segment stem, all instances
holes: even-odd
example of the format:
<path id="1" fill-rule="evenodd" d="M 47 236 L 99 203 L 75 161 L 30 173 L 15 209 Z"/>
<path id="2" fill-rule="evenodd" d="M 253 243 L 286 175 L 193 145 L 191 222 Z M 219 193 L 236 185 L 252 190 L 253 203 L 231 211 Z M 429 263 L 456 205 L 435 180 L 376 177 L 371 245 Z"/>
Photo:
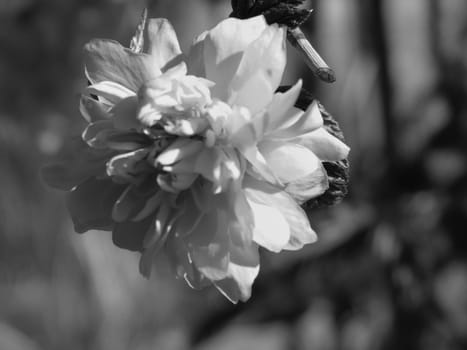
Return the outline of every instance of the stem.
<path id="1" fill-rule="evenodd" d="M 297 27 L 292 29 L 288 28 L 287 36 L 289 41 L 303 56 L 308 67 L 312 70 L 313 74 L 323 81 L 328 83 L 332 83 L 336 81 L 335 73 L 326 63 L 318 53 L 307 39 L 305 35 L 299 27 Z"/>

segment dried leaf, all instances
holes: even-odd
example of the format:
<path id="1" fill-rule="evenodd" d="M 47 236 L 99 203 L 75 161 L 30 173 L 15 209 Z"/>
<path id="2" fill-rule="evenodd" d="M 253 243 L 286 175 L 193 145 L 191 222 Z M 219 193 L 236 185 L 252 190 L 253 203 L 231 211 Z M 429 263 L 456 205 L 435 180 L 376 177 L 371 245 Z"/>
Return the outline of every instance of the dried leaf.
<path id="1" fill-rule="evenodd" d="M 268 23 L 271 24 L 275 23 L 288 26 L 290 28 L 294 28 L 303 24 L 308 18 L 310 14 L 309 10 L 299 7 L 303 4 L 304 0 L 287 0 L 283 1 L 277 0 L 232 0 L 232 5 L 233 11 L 230 17 L 235 17 L 243 19 L 260 15 L 264 15 Z"/>
<path id="2" fill-rule="evenodd" d="M 130 44 L 130 48 L 133 52 L 138 53 L 142 53 L 144 48 L 144 34 L 147 22 L 148 12 L 146 7 L 143 11 L 142 15 L 141 20 L 138 26 L 135 34 L 131 40 Z"/>

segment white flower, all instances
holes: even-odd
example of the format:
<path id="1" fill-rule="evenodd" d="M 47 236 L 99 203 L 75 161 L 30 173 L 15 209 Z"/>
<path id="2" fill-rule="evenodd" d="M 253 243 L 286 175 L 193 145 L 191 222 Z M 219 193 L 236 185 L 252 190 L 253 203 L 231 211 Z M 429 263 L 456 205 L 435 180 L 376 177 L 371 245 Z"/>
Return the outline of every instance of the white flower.
<path id="1" fill-rule="evenodd" d="M 115 243 L 123 247 L 142 251 L 140 270 L 149 276 L 154 256 L 161 248 L 167 252 L 178 274 L 194 287 L 212 283 L 232 302 L 249 299 L 252 284 L 259 271 L 258 245 L 275 252 L 299 249 L 317 238 L 300 203 L 324 193 L 328 186 L 328 178 L 321 161 L 336 161 L 347 157 L 349 148 L 325 130 L 318 106 L 314 102 L 305 112 L 294 107 L 302 86 L 300 81 L 285 93 L 276 93 L 286 65 L 285 29 L 275 25 L 267 25 L 262 15 L 248 20 L 229 18 L 197 38 L 187 55 L 182 54 L 173 29 L 167 20 L 159 19 L 149 20 L 147 53 L 137 54 L 112 41 L 96 39 L 85 46 L 86 75 L 91 83 L 82 96 L 81 111 L 90 123 L 82 136 L 90 147 L 107 153 L 106 174 L 120 187 L 111 211 Z M 73 191 L 80 192 L 80 185 Z"/>

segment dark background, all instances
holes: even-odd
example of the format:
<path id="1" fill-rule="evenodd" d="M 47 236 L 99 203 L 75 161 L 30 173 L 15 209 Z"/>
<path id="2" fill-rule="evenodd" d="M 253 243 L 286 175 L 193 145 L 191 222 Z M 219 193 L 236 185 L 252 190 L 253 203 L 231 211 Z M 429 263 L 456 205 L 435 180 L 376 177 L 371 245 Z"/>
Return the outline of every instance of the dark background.
<path id="1" fill-rule="evenodd" d="M 193 291 L 169 274 L 162 260 L 157 275 L 148 282 L 138 274 L 137 255 L 113 247 L 108 232 L 90 232 L 84 235 L 74 234 L 64 206 L 63 194 L 45 188 L 39 178 L 39 166 L 52 159 L 85 126 L 78 110 L 79 92 L 86 84 L 82 70 L 81 46 L 93 37 L 109 37 L 128 45 L 145 1 L 123 0 L 0 0 L 0 350 L 111 349 L 208 349 L 385 350 L 393 349 L 454 350 L 467 348 L 467 162 L 467 4 L 466 0 L 315 0 L 315 11 L 303 29 L 337 74 L 337 83 L 330 85 L 317 81 L 307 70 L 291 47 L 286 84 L 303 76 L 305 84 L 340 122 L 350 146 L 352 170 L 350 194 L 339 206 L 310 212 L 311 222 L 321 241 L 299 252 L 275 255 L 263 252 L 261 272 L 249 303 L 233 306 L 212 289 Z M 170 18 L 185 50 L 195 36 L 230 14 L 229 1 L 162 0 L 150 2 L 151 16 Z"/>

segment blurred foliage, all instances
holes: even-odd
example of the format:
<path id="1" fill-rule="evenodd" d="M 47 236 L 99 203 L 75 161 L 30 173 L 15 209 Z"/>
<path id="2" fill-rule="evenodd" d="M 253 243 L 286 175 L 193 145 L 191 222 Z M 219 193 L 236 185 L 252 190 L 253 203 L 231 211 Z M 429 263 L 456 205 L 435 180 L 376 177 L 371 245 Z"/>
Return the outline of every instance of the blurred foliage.
<path id="1" fill-rule="evenodd" d="M 312 224 L 320 236 L 320 242 L 298 252 L 275 255 L 264 252 L 262 269 L 249 302 L 233 307 L 213 290 L 191 291 L 183 282 L 174 280 L 161 257 L 158 274 L 148 282 L 137 274 L 137 257 L 112 246 L 108 232 L 91 232 L 84 235 L 73 234 L 61 195 L 43 187 L 38 176 L 39 166 L 62 150 L 84 125 L 77 108 L 79 91 L 84 85 L 81 61 L 81 46 L 92 37 L 111 37 L 128 44 L 145 1 L 115 0 L 0 0 L 0 186 L 0 349 L 16 350 L 43 349 L 215 349 L 380 350 L 391 349 L 455 350 L 467 347 L 467 234 L 467 156 L 467 3 L 463 0 L 314 0 L 315 11 L 303 29 L 337 73 L 338 82 L 329 86 L 315 80 L 291 50 L 288 83 L 303 75 L 305 84 L 339 120 L 352 149 L 352 179 L 349 197 L 337 207 L 309 212 Z M 178 32 L 183 47 L 187 47 L 193 36 L 230 14 L 230 1 L 177 1 L 162 0 L 150 2 L 150 14 L 170 18 Z"/>

